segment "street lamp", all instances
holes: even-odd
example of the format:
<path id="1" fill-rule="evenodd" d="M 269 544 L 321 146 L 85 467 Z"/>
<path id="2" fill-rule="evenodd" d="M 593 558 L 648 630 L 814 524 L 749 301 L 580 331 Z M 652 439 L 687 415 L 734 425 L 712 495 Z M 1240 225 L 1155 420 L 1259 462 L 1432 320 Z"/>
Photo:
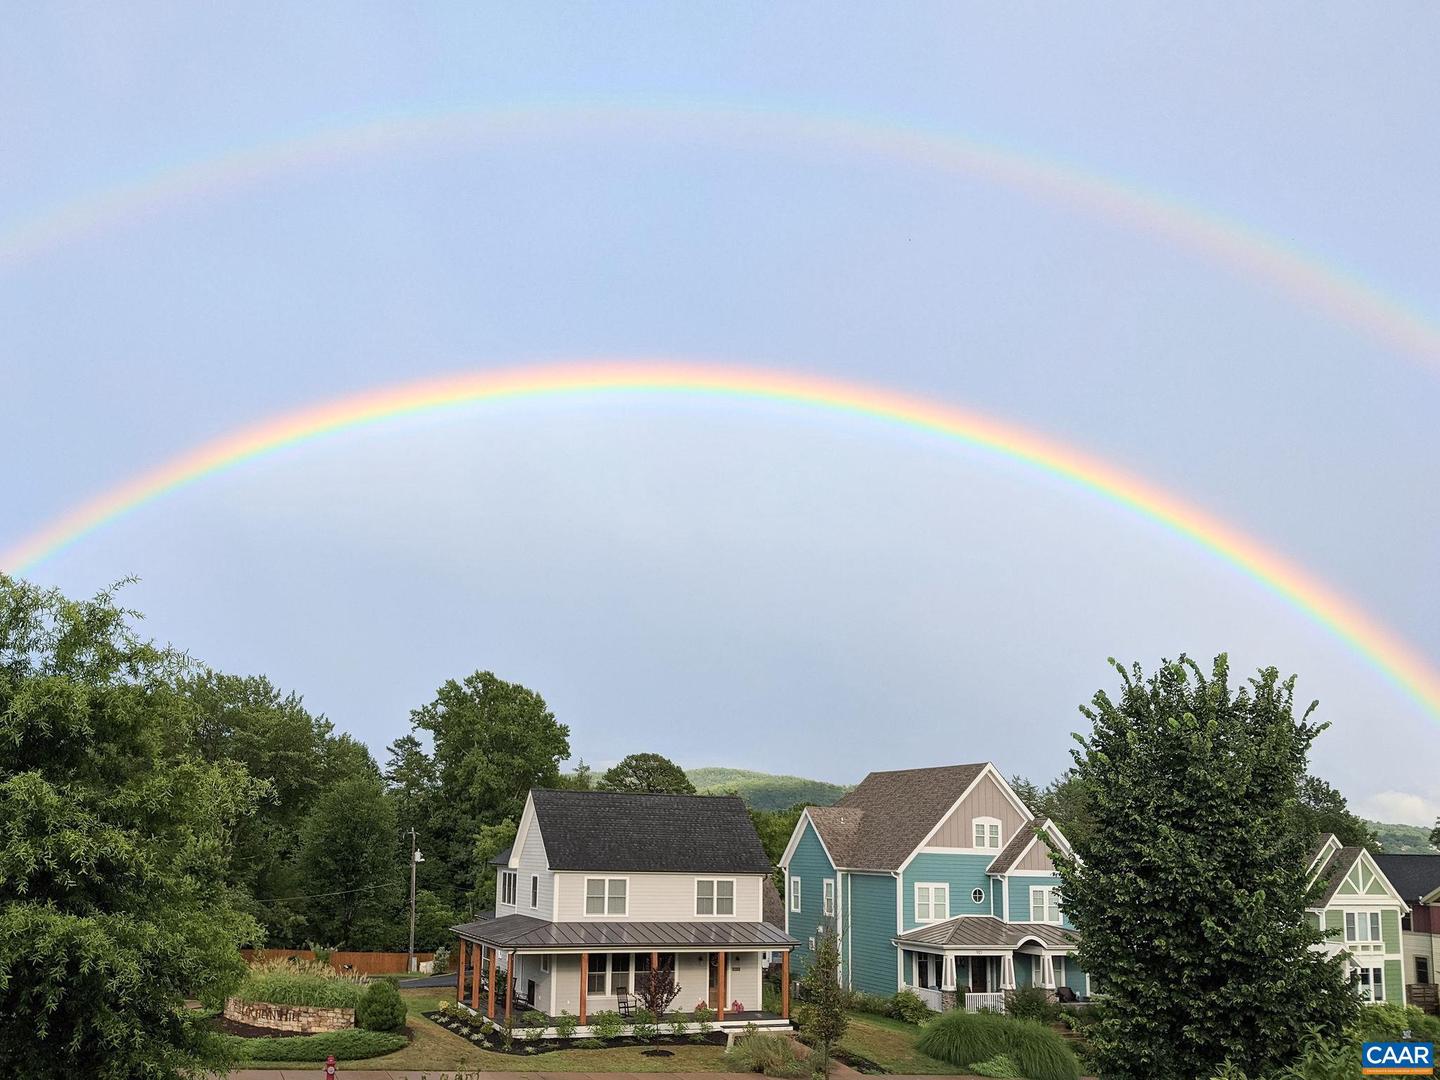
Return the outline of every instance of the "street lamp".
<path id="1" fill-rule="evenodd" d="M 416 892 L 416 866 L 425 860 L 418 847 L 415 831 L 412 827 L 410 831 L 412 843 L 410 886 L 410 917 L 409 940 L 409 956 L 407 970 L 414 972 L 418 970 L 415 953 Z"/>

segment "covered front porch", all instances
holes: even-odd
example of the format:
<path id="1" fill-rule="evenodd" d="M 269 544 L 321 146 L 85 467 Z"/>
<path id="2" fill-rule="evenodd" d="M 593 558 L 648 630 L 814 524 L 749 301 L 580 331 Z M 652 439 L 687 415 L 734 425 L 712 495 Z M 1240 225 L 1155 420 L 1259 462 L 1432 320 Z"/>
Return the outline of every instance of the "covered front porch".
<path id="1" fill-rule="evenodd" d="M 577 1019 L 579 1036 L 593 1034 L 593 1019 L 603 1011 L 617 1014 L 628 1032 L 633 1015 L 644 1006 L 644 992 L 652 974 L 679 988 L 666 1016 L 686 1016 L 702 1005 L 713 1013 L 712 1023 L 722 1031 L 756 1023 L 757 1027 L 790 1027 L 789 958 L 796 942 L 766 923 L 637 923 L 615 922 L 557 923 L 515 915 L 457 926 L 456 1004 L 507 1028 L 516 1027 L 525 1013 L 542 1013 L 549 1026 L 564 1013 Z M 763 973 L 773 957 L 782 974 L 778 1010 L 765 1010 Z"/>
<path id="2" fill-rule="evenodd" d="M 1075 945 L 1074 935 L 1052 924 L 1016 924 L 989 917 L 959 917 L 912 931 L 894 939 L 900 950 L 901 986 L 912 990 L 935 1012 L 961 1008 L 971 1011 L 1005 1011 L 1006 993 L 1035 986 L 1047 990 L 1053 997 L 1081 1001 L 1089 998 L 1088 979 L 1070 957 Z"/>

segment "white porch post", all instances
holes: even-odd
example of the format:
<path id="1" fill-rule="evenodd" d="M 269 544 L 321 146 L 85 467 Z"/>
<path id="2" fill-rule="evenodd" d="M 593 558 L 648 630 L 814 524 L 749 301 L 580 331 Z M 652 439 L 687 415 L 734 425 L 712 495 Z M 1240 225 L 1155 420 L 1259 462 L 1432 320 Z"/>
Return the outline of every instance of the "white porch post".
<path id="1" fill-rule="evenodd" d="M 947 954 L 942 958 L 942 968 L 941 989 L 947 991 L 956 991 L 956 958 Z"/>
<path id="2" fill-rule="evenodd" d="M 1041 959 L 1041 976 L 1043 988 L 1052 990 L 1056 988 L 1056 984 L 1053 960 L 1053 956 L 1048 952 L 1043 952 Z"/>
<path id="3" fill-rule="evenodd" d="M 1001 973 L 1000 982 L 1001 990 L 1014 990 L 1016 986 L 1013 957 L 1012 953 L 1006 952 L 1001 956 Z"/>

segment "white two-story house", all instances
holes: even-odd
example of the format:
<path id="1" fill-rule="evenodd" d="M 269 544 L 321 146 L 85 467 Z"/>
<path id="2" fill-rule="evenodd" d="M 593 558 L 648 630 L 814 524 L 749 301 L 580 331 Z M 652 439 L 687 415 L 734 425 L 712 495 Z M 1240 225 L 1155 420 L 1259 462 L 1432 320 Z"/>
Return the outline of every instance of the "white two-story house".
<path id="1" fill-rule="evenodd" d="M 458 936 L 457 1002 L 506 1024 L 520 1011 L 576 1015 L 583 1031 L 597 1011 L 632 1012 L 639 986 L 652 970 L 672 971 L 680 990 L 671 1011 L 688 1012 L 702 1004 L 715 1011 L 720 1028 L 752 1022 L 788 1027 L 789 952 L 796 942 L 764 918 L 765 886 L 772 868 L 742 802 L 736 797 L 535 790 L 529 794 L 512 848 L 497 858 L 497 908 L 453 930 Z M 765 959 L 777 953 L 783 960 L 782 1001 L 778 1013 L 762 1012 L 762 978 Z"/>

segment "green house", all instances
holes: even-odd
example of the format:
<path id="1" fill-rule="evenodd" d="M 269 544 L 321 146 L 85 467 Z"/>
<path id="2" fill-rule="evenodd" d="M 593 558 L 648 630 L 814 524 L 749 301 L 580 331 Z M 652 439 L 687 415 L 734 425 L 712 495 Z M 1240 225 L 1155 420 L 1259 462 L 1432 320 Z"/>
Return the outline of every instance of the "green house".
<path id="1" fill-rule="evenodd" d="M 1361 847 L 1344 847 L 1333 834 L 1327 834 L 1309 857 L 1310 881 L 1320 890 L 1317 899 L 1307 913 L 1312 922 L 1325 930 L 1328 936 L 1322 948 L 1331 953 L 1343 953 L 1362 998 L 1370 1003 L 1406 1003 L 1402 958 L 1401 921 L 1410 909 L 1368 851 Z"/>
<path id="2" fill-rule="evenodd" d="M 1060 905 L 1059 878 L 1050 859 L 1051 846 L 1068 853 L 1068 843 L 1051 821 L 1035 817 L 991 762 L 872 773 L 834 806 L 806 808 L 781 859 L 786 881 L 786 933 L 798 941 L 792 961 L 803 972 L 823 928 L 833 928 L 839 941 L 841 982 L 849 988 L 881 996 L 912 988 L 933 1008 L 1001 1008 L 1006 989 L 1041 986 L 1063 997 L 1089 997 L 1089 979 L 1072 958 L 1077 938 Z"/>

